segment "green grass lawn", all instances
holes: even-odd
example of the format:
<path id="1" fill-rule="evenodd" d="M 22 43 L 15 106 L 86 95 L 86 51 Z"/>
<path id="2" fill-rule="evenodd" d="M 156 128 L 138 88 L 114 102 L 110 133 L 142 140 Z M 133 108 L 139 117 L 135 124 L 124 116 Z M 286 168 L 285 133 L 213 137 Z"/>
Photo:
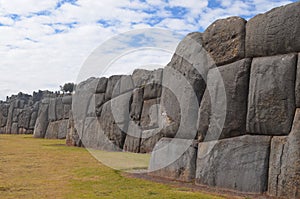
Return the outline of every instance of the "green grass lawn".
<path id="1" fill-rule="evenodd" d="M 189 198 L 218 199 L 223 197 L 209 195 L 198 192 L 194 192 L 188 188 L 182 188 L 164 184 L 157 183 L 141 179 L 136 179 L 122 176 L 122 171 L 114 170 L 102 164 L 89 153 L 86 149 L 73 147 L 67 147 L 64 140 L 53 140 L 35 139 L 30 136 L 20 135 L 0 135 L 0 199 L 33 198 L 49 198 L 53 199 L 60 198 L 141 198 Z M 111 153 L 100 151 L 96 152 L 96 157 L 108 161 L 114 157 L 123 158 L 124 162 L 129 156 L 131 161 L 127 166 L 120 165 L 117 161 L 111 163 L 117 168 L 125 170 L 129 170 L 133 168 L 145 168 L 149 160 L 149 155 L 138 155 L 122 153 Z"/>

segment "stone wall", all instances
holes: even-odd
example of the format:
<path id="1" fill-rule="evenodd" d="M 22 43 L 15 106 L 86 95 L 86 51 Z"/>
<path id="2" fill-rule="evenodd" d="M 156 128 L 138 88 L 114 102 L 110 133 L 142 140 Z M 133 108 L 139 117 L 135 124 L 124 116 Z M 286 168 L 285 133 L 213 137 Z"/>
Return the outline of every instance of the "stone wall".
<path id="1" fill-rule="evenodd" d="M 32 93 L 34 95 L 29 95 L 21 93 L 17 95 L 12 95 L 11 97 L 7 97 L 6 101 L 0 101 L 0 134 L 33 134 L 34 129 L 35 125 L 38 115 L 38 113 L 42 99 L 48 97 L 55 97 L 57 94 L 47 91 L 40 91 Z"/>
<path id="2" fill-rule="evenodd" d="M 110 77 L 92 78 L 78 84 L 74 96 L 62 96 L 46 97 L 39 94 L 29 96 L 20 94 L 0 103 L 0 133 L 34 133 L 34 137 L 43 138 L 66 138 L 67 145 L 112 151 L 126 151 L 138 153 L 152 153 L 149 168 L 149 175 L 239 191 L 257 193 L 268 193 L 269 195 L 290 198 L 300 198 L 300 189 L 299 162 L 300 158 L 299 127 L 300 111 L 300 1 L 283 7 L 276 8 L 266 13 L 256 16 L 248 21 L 239 17 L 233 17 L 217 20 L 202 33 L 190 33 L 180 42 L 172 59 L 166 67 L 152 71 L 137 69 L 130 75 L 115 75 Z"/>

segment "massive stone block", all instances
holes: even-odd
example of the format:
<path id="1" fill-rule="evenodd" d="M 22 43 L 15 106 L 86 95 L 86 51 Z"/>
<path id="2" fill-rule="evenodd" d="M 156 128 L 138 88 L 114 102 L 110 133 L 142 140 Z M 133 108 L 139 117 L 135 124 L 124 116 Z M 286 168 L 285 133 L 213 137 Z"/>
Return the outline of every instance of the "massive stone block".
<path id="1" fill-rule="evenodd" d="M 68 126 L 68 120 L 60 120 L 58 121 L 50 122 L 46 131 L 45 138 L 50 139 L 65 139 L 67 134 Z"/>
<path id="2" fill-rule="evenodd" d="M 6 126 L 8 113 L 9 105 L 7 104 L 0 104 L 0 127 L 4 127 Z"/>
<path id="3" fill-rule="evenodd" d="M 98 81 L 97 87 L 96 89 L 96 93 L 105 93 L 107 85 L 108 79 L 104 77 L 101 77 Z"/>
<path id="4" fill-rule="evenodd" d="M 57 99 L 56 97 L 56 104 L 55 108 L 56 116 L 56 120 L 62 120 L 64 117 L 64 105 L 62 101 L 62 97 L 58 97 Z"/>
<path id="5" fill-rule="evenodd" d="M 142 69 L 136 69 L 133 73 L 132 77 L 134 85 L 137 88 L 144 88 L 144 94 L 143 98 L 146 100 L 156 98 L 161 96 L 162 86 L 162 81 L 163 69 L 159 69 L 151 71 Z"/>
<path id="6" fill-rule="evenodd" d="M 36 121 L 38 116 L 38 112 L 37 111 L 33 111 L 35 112 L 32 112 L 31 116 L 30 116 L 29 129 L 34 129 Z"/>
<path id="7" fill-rule="evenodd" d="M 196 166 L 197 148 L 197 144 L 193 141 L 180 139 L 168 138 L 162 138 L 156 145 L 152 152 L 150 162 L 149 169 L 149 175 L 161 177 L 170 179 L 183 181 L 187 182 L 191 182 L 195 177 Z"/>
<path id="8" fill-rule="evenodd" d="M 244 136 L 208 142 L 199 143 L 197 161 L 196 180 L 196 184 L 201 184 L 218 187 L 232 189 L 245 192 L 262 193 L 267 191 L 268 177 L 268 167 L 271 137 L 267 136 L 252 136 L 246 135 Z"/>
<path id="9" fill-rule="evenodd" d="M 56 98 L 50 98 L 49 103 L 48 117 L 49 121 L 55 121 L 57 120 L 56 113 Z"/>
<path id="10" fill-rule="evenodd" d="M 130 121 L 129 124 L 126 137 L 123 148 L 124 151 L 132 152 L 136 153 L 140 153 L 140 145 L 142 133 L 142 130 L 139 124 L 135 121 Z"/>
<path id="11" fill-rule="evenodd" d="M 29 128 L 29 125 L 32 111 L 29 109 L 23 109 L 20 113 L 18 117 L 18 127 L 21 127 L 27 129 Z"/>
<path id="12" fill-rule="evenodd" d="M 272 139 L 270 159 L 269 175 L 268 194 L 279 197 L 284 197 L 292 199 L 300 198 L 300 172 L 299 174 L 300 167 L 300 109 L 297 109 L 295 115 L 292 129 L 289 135 L 281 137 L 277 136 Z"/>
<path id="13" fill-rule="evenodd" d="M 100 126 L 100 122 L 98 121 L 96 117 L 87 117 L 85 120 L 84 130 L 83 134 L 81 138 L 81 141 L 85 148 L 89 148 L 102 150 L 111 151 L 121 151 L 121 149 L 116 145 L 108 139 L 108 138 L 104 133 Z"/>
<path id="14" fill-rule="evenodd" d="M 246 24 L 246 20 L 239 17 L 230 17 L 225 19 L 220 19 L 216 21 L 207 28 L 203 34 L 203 41 L 204 47 L 211 56 L 217 65 L 222 65 L 230 63 L 236 61 L 245 57 L 245 46 Z"/>
<path id="15" fill-rule="evenodd" d="M 209 72 L 207 86 L 205 93 L 200 106 L 198 117 L 198 135 L 200 141 L 208 141 L 238 136 L 246 133 L 246 127 L 247 105 L 249 81 L 251 60 L 249 59 L 244 59 L 218 68 L 212 69 Z M 223 121 L 223 126 L 221 126 L 220 121 Z"/>
<path id="16" fill-rule="evenodd" d="M 114 91 L 116 94 L 114 95 L 117 95 L 117 91 L 118 92 L 120 88 L 119 87 L 120 85 L 118 83 L 121 77 L 121 75 L 114 75 L 110 77 L 109 78 L 107 84 L 105 95 L 105 101 L 111 100 L 110 99 L 114 96 L 112 96 Z"/>
<path id="17" fill-rule="evenodd" d="M 300 1 L 286 6 L 280 7 L 273 9 L 267 13 L 258 15 L 248 21 L 246 27 L 246 56 L 249 57 L 267 56 L 280 54 L 284 54 L 292 52 L 300 52 L 300 23 L 299 25 L 300 17 Z"/>
<path id="18" fill-rule="evenodd" d="M 104 104 L 102 110 L 101 115 L 99 118 L 100 126 L 104 134 L 107 138 L 109 140 L 115 145 L 121 149 L 123 149 L 124 141 L 125 141 L 126 133 L 128 129 L 129 117 L 129 104 L 131 96 L 131 92 L 129 92 L 112 99 Z"/>
<path id="19" fill-rule="evenodd" d="M 247 130 L 250 134 L 269 135 L 287 135 L 291 129 L 295 108 L 295 85 L 296 63 L 296 57 L 293 53 L 292 54 L 284 55 L 260 58 L 253 59 L 251 70 L 249 92 L 248 103 L 247 126 Z"/>
<path id="20" fill-rule="evenodd" d="M 48 114 L 49 104 L 41 103 L 40 108 L 39 110 L 37 119 L 35 125 L 34 132 L 33 136 L 36 138 L 44 138 L 46 133 L 47 128 L 49 123 L 48 118 Z"/>
<path id="21" fill-rule="evenodd" d="M 159 124 L 159 109 L 160 99 L 150 99 L 152 100 L 148 100 L 144 101 L 143 106 L 140 123 L 141 124 L 141 128 L 144 130 L 156 128 L 158 128 Z"/>

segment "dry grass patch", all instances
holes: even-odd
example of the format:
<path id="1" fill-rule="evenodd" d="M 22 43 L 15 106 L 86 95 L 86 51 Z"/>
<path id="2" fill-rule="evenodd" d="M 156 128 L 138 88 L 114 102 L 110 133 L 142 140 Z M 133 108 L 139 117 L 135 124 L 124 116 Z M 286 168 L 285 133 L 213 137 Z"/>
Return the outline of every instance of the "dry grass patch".
<path id="1" fill-rule="evenodd" d="M 163 184 L 152 182 L 146 180 L 129 178 L 122 175 L 121 171 L 117 171 L 107 167 L 100 163 L 86 150 L 82 148 L 68 147 L 64 145 L 65 140 L 53 140 L 35 139 L 30 136 L 20 135 L 0 135 L 0 199 L 32 198 L 36 198 L 40 199 L 45 198 L 104 198 L 191 198 L 214 199 L 220 199 L 221 197 L 195 192 L 189 189 L 178 188 Z M 148 164 L 149 156 L 137 156 L 132 158 L 132 154 L 109 153 L 99 152 L 98 156 L 103 156 L 105 160 L 115 156 L 132 159 L 130 166 L 121 169 L 129 169 L 132 167 L 143 168 Z"/>

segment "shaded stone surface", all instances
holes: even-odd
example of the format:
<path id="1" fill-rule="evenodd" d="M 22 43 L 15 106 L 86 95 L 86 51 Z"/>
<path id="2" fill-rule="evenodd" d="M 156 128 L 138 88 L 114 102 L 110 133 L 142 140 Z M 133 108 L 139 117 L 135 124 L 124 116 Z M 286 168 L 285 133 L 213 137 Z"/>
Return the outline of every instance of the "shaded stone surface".
<path id="1" fill-rule="evenodd" d="M 296 106 L 298 108 L 300 108 L 300 54 L 299 52 L 298 57 L 297 69 L 296 78 L 295 92 L 295 96 Z"/>
<path id="2" fill-rule="evenodd" d="M 72 96 L 70 95 L 66 95 L 68 96 L 63 96 L 62 99 L 62 103 L 66 105 L 68 104 L 69 105 L 73 104 L 72 103 Z"/>
<path id="3" fill-rule="evenodd" d="M 123 148 L 124 151 L 132 152 L 136 153 L 140 153 L 140 144 L 141 140 L 142 132 L 141 128 L 138 123 L 134 121 L 130 121 L 129 124 L 126 137 L 125 140 Z"/>
<path id="4" fill-rule="evenodd" d="M 244 59 L 209 71 L 207 87 L 199 109 L 198 118 L 198 137 L 199 141 L 208 141 L 238 136 L 246 133 L 246 127 L 247 105 L 249 81 L 251 59 Z M 219 122 L 224 118 L 224 123 L 221 130 L 219 128 Z"/>
<path id="5" fill-rule="evenodd" d="M 131 105 L 130 106 L 130 119 L 134 121 L 138 121 L 140 120 L 143 106 L 143 99 L 144 89 L 142 88 L 137 88 L 133 90 L 132 101 Z"/>
<path id="6" fill-rule="evenodd" d="M 117 95 L 117 91 L 118 92 L 120 88 L 119 87 L 120 85 L 118 83 L 121 77 L 121 75 L 114 75 L 110 77 L 109 78 L 107 84 L 107 86 L 105 94 L 105 101 L 107 101 L 111 99 L 113 94 L 114 91 L 116 96 Z"/>
<path id="7" fill-rule="evenodd" d="M 62 101 L 62 97 L 58 97 L 57 99 L 56 97 L 56 103 L 55 110 L 56 116 L 56 120 L 62 120 L 64 117 L 64 106 Z"/>
<path id="8" fill-rule="evenodd" d="M 202 184 L 210 186 L 232 189 L 245 192 L 262 193 L 267 191 L 268 177 L 268 167 L 270 147 L 271 137 L 267 136 L 254 136 L 246 135 L 239 137 L 231 138 L 215 141 L 199 143 L 198 149 L 196 177 L 196 184 Z"/>
<path id="9" fill-rule="evenodd" d="M 115 145 L 121 149 L 123 149 L 123 147 L 128 127 L 129 119 L 129 104 L 131 96 L 131 92 L 124 94 L 112 99 L 104 104 L 102 110 L 101 115 L 99 118 L 100 125 L 102 130 L 107 138 L 109 140 Z"/>
<path id="10" fill-rule="evenodd" d="M 49 121 L 56 121 L 57 117 L 56 116 L 56 98 L 50 98 L 49 100 L 49 104 L 48 117 Z"/>
<path id="11" fill-rule="evenodd" d="M 230 63 L 236 61 L 245 57 L 245 46 L 246 24 L 246 20 L 242 18 L 238 17 L 231 17 L 224 19 L 220 19 L 211 24 L 205 31 L 203 34 L 203 43 L 204 47 L 214 60 L 217 65 L 222 65 Z"/>
<path id="12" fill-rule="evenodd" d="M 152 99 L 144 101 L 142 110 L 140 124 L 141 122 L 141 128 L 144 130 L 156 128 L 158 128 L 159 116 L 158 117 L 159 111 L 159 109 L 160 99 Z"/>
<path id="13" fill-rule="evenodd" d="M 292 54 L 284 55 L 260 58 L 253 59 L 251 69 L 248 104 L 247 123 L 247 132 L 251 134 L 264 135 L 286 135 L 290 132 L 293 120 L 295 108 L 295 85 L 296 63 L 296 57 L 293 53 Z"/>
<path id="14" fill-rule="evenodd" d="M 47 104 L 41 103 L 41 105 L 38 114 L 38 118 L 37 118 L 34 130 L 34 132 L 33 136 L 36 138 L 44 138 L 45 136 L 46 131 L 49 123 L 48 118 L 48 114 L 49 104 Z"/>
<path id="15" fill-rule="evenodd" d="M 45 138 L 50 139 L 65 139 L 67 134 L 68 126 L 68 120 L 62 120 L 58 121 L 50 122 L 46 131 Z"/>
<path id="16" fill-rule="evenodd" d="M 108 79 L 104 77 L 101 77 L 98 81 L 97 87 L 96 89 L 96 93 L 105 93 L 107 85 Z"/>
<path id="17" fill-rule="evenodd" d="M 170 179 L 183 181 L 187 182 L 191 182 L 195 177 L 196 165 L 197 149 L 197 145 L 195 142 L 181 139 L 167 138 L 162 138 L 156 145 L 152 152 L 150 161 L 149 170 L 151 172 L 147 173 L 152 176 L 156 176 Z"/>
<path id="18" fill-rule="evenodd" d="M 105 135 L 100 126 L 100 124 L 96 117 L 88 117 L 85 119 L 84 132 L 81 138 L 81 141 L 84 146 L 84 147 L 89 148 L 102 150 L 111 151 L 121 151 L 121 149 L 119 147 L 109 140 L 107 136 Z"/>
<path id="19" fill-rule="evenodd" d="M 281 197 L 291 198 L 295 199 L 300 197 L 300 175 L 299 171 L 300 167 L 300 109 L 296 109 L 292 130 L 288 136 L 278 137 L 273 137 L 271 147 L 270 161 L 269 174 L 269 178 L 268 193 L 271 195 Z"/>
<path id="20" fill-rule="evenodd" d="M 287 53 L 300 51 L 300 23 L 299 25 L 300 17 L 300 2 L 296 2 L 288 5 L 272 9 L 272 10 L 263 14 L 258 15 L 254 17 L 247 22 L 246 29 L 246 56 L 249 57 L 267 56 Z"/>

